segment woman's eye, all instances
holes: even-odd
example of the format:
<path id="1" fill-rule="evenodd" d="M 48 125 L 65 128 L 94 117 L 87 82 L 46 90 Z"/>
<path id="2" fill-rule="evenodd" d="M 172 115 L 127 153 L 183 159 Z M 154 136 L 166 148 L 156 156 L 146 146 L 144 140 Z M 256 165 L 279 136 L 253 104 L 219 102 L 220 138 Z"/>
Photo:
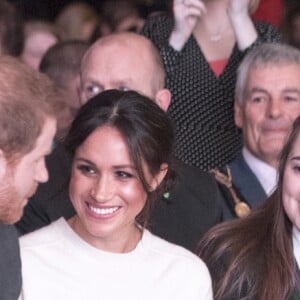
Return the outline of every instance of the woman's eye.
<path id="1" fill-rule="evenodd" d="M 88 175 L 92 175 L 96 173 L 95 172 L 94 169 L 87 165 L 79 165 L 78 164 L 77 169 L 81 171 L 81 173 Z"/>
<path id="2" fill-rule="evenodd" d="M 122 171 L 117 171 L 116 173 L 117 177 L 123 179 L 132 178 L 133 176 L 134 175 L 128 172 Z"/>

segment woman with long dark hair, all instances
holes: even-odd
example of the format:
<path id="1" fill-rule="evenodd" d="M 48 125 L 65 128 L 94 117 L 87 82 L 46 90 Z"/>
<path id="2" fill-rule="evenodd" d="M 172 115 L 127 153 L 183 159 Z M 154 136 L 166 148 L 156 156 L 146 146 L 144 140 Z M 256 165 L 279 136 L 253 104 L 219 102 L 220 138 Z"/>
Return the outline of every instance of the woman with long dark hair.
<path id="1" fill-rule="evenodd" d="M 243 299 L 276 300 L 299 299 L 300 295 L 299 290 L 300 242 L 300 116 L 295 122 L 281 156 L 279 164 L 279 171 L 278 186 L 276 190 L 262 206 L 247 217 L 243 219 L 225 222 L 214 227 L 204 236 L 199 245 L 199 255 L 206 263 L 211 273 L 213 283 L 214 299 L 218 300 L 231 299 Z"/>

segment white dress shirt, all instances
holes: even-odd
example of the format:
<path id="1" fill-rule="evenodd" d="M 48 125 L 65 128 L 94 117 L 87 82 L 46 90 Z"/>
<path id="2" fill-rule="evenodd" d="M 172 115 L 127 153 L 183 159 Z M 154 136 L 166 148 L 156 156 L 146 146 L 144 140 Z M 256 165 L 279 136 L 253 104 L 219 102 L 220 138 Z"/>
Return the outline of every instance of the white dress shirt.
<path id="1" fill-rule="evenodd" d="M 276 186 L 277 182 L 277 170 L 265 162 L 259 159 L 252 154 L 249 150 L 244 147 L 243 148 L 242 153 L 245 160 L 248 165 L 252 171 L 256 176 L 262 186 L 264 190 L 268 196 L 273 192 Z"/>
<path id="2" fill-rule="evenodd" d="M 300 267 L 300 233 L 298 229 L 294 226 L 293 227 L 293 250 L 294 254 L 298 267 Z"/>

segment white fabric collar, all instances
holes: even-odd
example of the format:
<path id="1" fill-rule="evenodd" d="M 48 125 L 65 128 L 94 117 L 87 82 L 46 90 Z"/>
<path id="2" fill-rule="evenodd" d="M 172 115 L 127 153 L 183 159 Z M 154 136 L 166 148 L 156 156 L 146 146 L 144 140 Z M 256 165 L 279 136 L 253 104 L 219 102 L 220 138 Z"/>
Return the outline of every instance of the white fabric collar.
<path id="1" fill-rule="evenodd" d="M 242 153 L 244 158 L 246 162 L 249 166 L 252 171 L 256 176 L 262 186 L 264 190 L 268 196 L 273 192 L 276 186 L 277 182 L 277 170 L 268 164 L 254 156 L 246 147 L 243 147 Z"/>
<path id="2" fill-rule="evenodd" d="M 298 229 L 294 226 L 293 227 L 293 248 L 294 256 L 296 260 L 298 266 L 300 266 L 300 233 Z"/>

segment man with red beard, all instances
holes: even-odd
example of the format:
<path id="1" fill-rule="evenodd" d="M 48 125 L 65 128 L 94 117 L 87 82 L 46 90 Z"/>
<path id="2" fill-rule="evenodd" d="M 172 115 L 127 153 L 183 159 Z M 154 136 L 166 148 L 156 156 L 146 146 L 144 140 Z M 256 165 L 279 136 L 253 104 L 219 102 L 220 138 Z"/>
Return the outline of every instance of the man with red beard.
<path id="1" fill-rule="evenodd" d="M 223 212 L 225 218 L 241 217 L 249 213 L 251 209 L 260 205 L 273 191 L 277 181 L 277 175 L 278 159 L 293 122 L 300 114 L 300 51 L 286 45 L 274 44 L 264 44 L 253 50 L 245 57 L 238 70 L 235 94 L 234 115 L 236 125 L 242 130 L 244 143 L 242 151 L 232 162 L 223 169 L 223 173 L 213 171 L 216 175 L 226 199 Z M 234 190 L 230 187 L 232 183 Z"/>
<path id="2" fill-rule="evenodd" d="M 2 56 L 0 60 L 0 296 L 1 300 L 13 300 L 18 299 L 22 283 L 21 276 L 21 265 L 19 255 L 18 237 L 15 228 L 12 224 L 18 221 L 22 216 L 24 207 L 37 188 L 38 184 L 48 180 L 48 172 L 45 165 L 45 156 L 51 152 L 53 138 L 56 131 L 56 113 L 59 108 L 57 104 L 54 85 L 46 76 L 39 73 L 22 64 L 16 59 L 10 57 Z"/>

